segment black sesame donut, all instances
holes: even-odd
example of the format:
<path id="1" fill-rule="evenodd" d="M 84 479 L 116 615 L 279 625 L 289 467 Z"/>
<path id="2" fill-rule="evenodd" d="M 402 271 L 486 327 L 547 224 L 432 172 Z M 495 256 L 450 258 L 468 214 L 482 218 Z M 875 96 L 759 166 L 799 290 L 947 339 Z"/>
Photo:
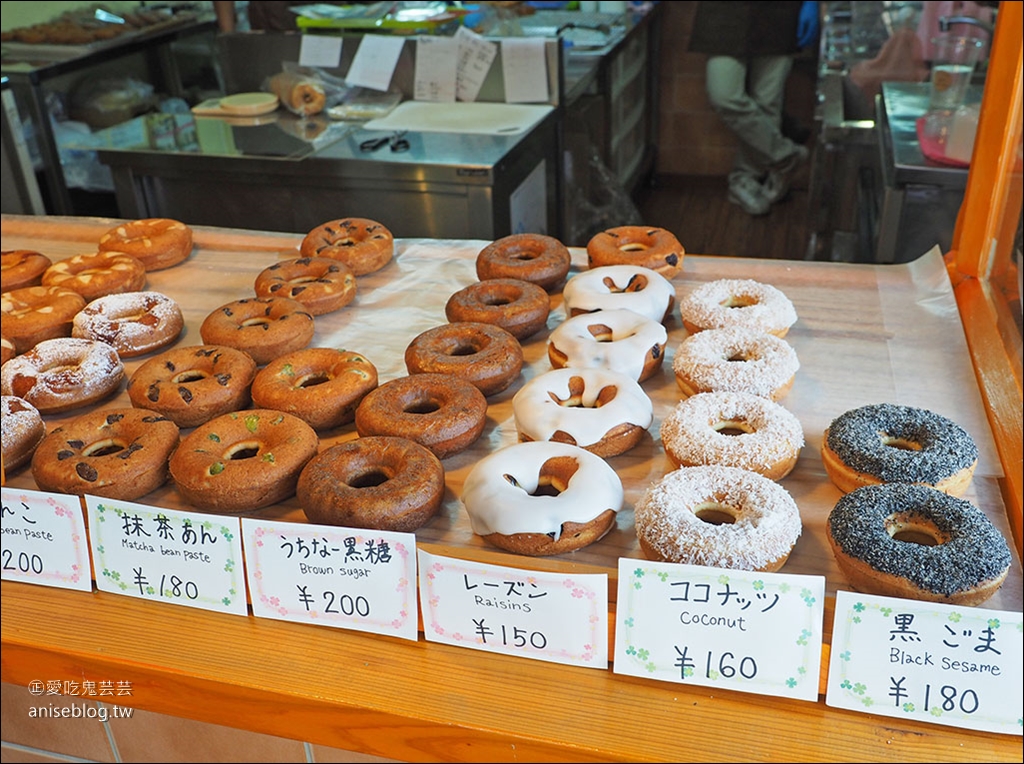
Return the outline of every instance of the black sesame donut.
<path id="1" fill-rule="evenodd" d="M 571 267 L 571 256 L 567 248 L 558 240 L 547 235 L 522 233 L 505 236 L 494 241 L 479 252 L 476 261 L 476 270 L 479 280 L 500 279 L 515 279 L 530 282 L 550 291 L 564 279 Z"/>
<path id="2" fill-rule="evenodd" d="M 799 363 L 795 350 L 785 340 L 760 330 L 737 327 L 710 329 L 686 337 L 677 348 L 672 365 L 678 387 L 685 396 L 706 392 L 745 392 L 776 400 L 785 396 L 791 389 Z"/>
<path id="3" fill-rule="evenodd" d="M 392 258 L 394 253 L 394 239 L 390 230 L 376 221 L 360 218 L 345 218 L 327 222 L 311 230 L 304 238 L 300 246 L 300 252 L 303 257 L 326 257 L 339 260 L 348 266 L 357 277 L 382 269 Z"/>
<path id="4" fill-rule="evenodd" d="M 178 303 L 165 295 L 154 291 L 113 294 L 100 297 L 87 304 L 73 319 L 72 337 L 104 341 L 114 347 L 122 358 L 131 358 L 152 352 L 176 341 L 184 326 L 184 320 Z"/>
<path id="5" fill-rule="evenodd" d="M 0 436 L 2 442 L 3 467 L 7 475 L 30 461 L 34 452 L 46 434 L 46 426 L 39 411 L 28 402 L 15 396 L 3 395 L 0 399 Z"/>
<path id="6" fill-rule="evenodd" d="M 487 397 L 506 390 L 520 374 L 524 361 L 523 351 L 517 339 L 499 326 L 477 322 L 457 322 L 439 326 L 421 333 L 411 341 L 405 352 L 405 362 L 409 373 L 413 375 L 424 373 L 453 375 L 472 383 Z"/>
<path id="7" fill-rule="evenodd" d="M 708 329 L 734 327 L 753 329 L 784 337 L 797 319 L 796 311 L 791 301 L 776 287 L 749 279 L 722 279 L 702 284 L 685 295 L 680 301 L 679 308 L 681 318 L 686 329 L 692 334 Z"/>
<path id="8" fill-rule="evenodd" d="M 258 274 L 254 286 L 257 297 L 286 297 L 301 302 L 312 315 L 322 315 L 339 309 L 347 305 L 355 298 L 357 289 L 355 275 L 346 264 L 337 259 L 322 257 L 305 257 L 276 263 L 266 268 Z"/>
<path id="9" fill-rule="evenodd" d="M 1001 586 L 1009 570 L 1011 555 L 1005 539 L 982 511 L 967 501 L 921 485 L 893 483 L 860 487 L 843 496 L 829 515 L 826 525 L 827 536 L 839 567 L 853 588 L 865 593 L 967 606 L 978 605 L 991 597 Z"/>
<path id="10" fill-rule="evenodd" d="M 315 332 L 314 318 L 300 302 L 284 297 L 245 298 L 222 305 L 207 316 L 200 327 L 200 334 L 204 343 L 212 345 L 226 345 L 247 352 L 258 365 L 264 365 L 283 354 L 305 347 L 311 342 Z"/>
<path id="11" fill-rule="evenodd" d="M 546 326 L 550 310 L 550 299 L 548 293 L 538 285 L 518 279 L 489 279 L 471 284 L 451 295 L 445 306 L 446 317 L 451 323 L 464 322 L 484 323 L 499 326 L 518 340 L 525 340 Z"/>
<path id="12" fill-rule="evenodd" d="M 833 420 L 825 431 L 822 443 L 822 458 L 827 473 L 838 489 L 846 493 L 863 486 L 882 483 L 912 483 L 925 485 L 955 496 L 962 496 L 970 485 L 978 457 L 978 449 L 970 435 L 956 423 L 929 410 L 884 403 L 865 406 L 848 411 Z"/>
<path id="13" fill-rule="evenodd" d="M 597 233 L 587 243 L 588 264 L 590 268 L 614 265 L 628 265 L 641 266 L 655 271 L 670 280 L 681 271 L 685 252 L 675 235 L 666 229 L 646 226 L 620 226 Z"/>

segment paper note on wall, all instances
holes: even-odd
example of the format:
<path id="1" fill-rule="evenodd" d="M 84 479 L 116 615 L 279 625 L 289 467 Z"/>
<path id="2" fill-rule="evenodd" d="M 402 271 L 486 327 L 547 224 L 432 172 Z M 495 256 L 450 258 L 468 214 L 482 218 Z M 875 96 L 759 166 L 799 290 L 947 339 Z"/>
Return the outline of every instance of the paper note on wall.
<path id="1" fill-rule="evenodd" d="M 361 86 L 380 91 L 388 90 L 399 56 L 405 43 L 404 38 L 369 34 L 362 38 L 346 77 L 346 83 L 351 86 Z"/>
<path id="2" fill-rule="evenodd" d="M 343 38 L 329 35 L 303 34 L 301 38 L 299 60 L 300 66 L 335 68 L 339 66 L 341 57 Z"/>
<path id="3" fill-rule="evenodd" d="M 548 100 L 548 89 L 545 47 L 545 40 L 541 38 L 524 38 L 520 39 L 504 39 L 501 44 L 503 77 L 505 90 L 505 100 L 509 103 L 532 102 L 544 102 Z"/>
<path id="4" fill-rule="evenodd" d="M 497 45 L 465 27 L 459 26 L 454 38 L 457 44 L 457 65 L 456 76 L 457 96 L 460 101 L 474 102 L 497 54 Z"/>
<path id="5" fill-rule="evenodd" d="M 414 91 L 414 99 L 419 101 L 454 102 L 456 98 L 456 80 L 457 44 L 454 38 L 432 37 L 424 37 L 417 40 Z"/>

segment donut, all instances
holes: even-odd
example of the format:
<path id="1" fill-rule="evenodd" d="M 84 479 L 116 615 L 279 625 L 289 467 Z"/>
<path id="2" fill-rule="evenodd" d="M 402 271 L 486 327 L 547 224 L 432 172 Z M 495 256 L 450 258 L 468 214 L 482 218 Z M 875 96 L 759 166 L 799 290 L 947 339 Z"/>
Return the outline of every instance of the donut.
<path id="1" fill-rule="evenodd" d="M 513 397 L 513 415 L 520 442 L 547 441 L 568 443 L 585 449 L 603 458 L 619 455 L 635 446 L 653 422 L 653 407 L 650 398 L 633 378 L 615 371 L 603 369 L 562 368 L 545 372 L 527 382 Z"/>
<path id="2" fill-rule="evenodd" d="M 520 374 L 524 361 L 522 349 L 515 337 L 500 327 L 480 322 L 456 322 L 435 327 L 419 334 L 407 346 L 404 357 L 410 375 L 426 373 L 458 376 L 476 386 L 484 396 L 494 395 L 507 389 Z"/>
<path id="3" fill-rule="evenodd" d="M 749 571 L 774 572 L 783 566 L 802 531 L 802 523 L 796 503 L 781 485 L 757 473 L 735 467 L 716 465 L 677 468 L 650 486 L 636 503 L 634 512 L 636 532 L 641 550 L 651 560 Z"/>
<path id="4" fill-rule="evenodd" d="M 445 473 L 441 462 L 429 449 L 408 439 L 385 436 L 359 437 L 331 447 L 309 461 L 300 475 L 296 490 L 296 497 L 307 519 L 312 523 L 399 532 L 414 532 L 437 514 L 445 494 Z"/>
<path id="5" fill-rule="evenodd" d="M 622 226 L 608 229 L 598 233 L 589 240 L 586 248 L 589 268 L 613 265 L 624 265 L 641 266 L 655 271 L 670 280 L 681 271 L 685 252 L 675 235 L 663 228 L 640 226 Z"/>
<path id="6" fill-rule="evenodd" d="M 4 335 L 13 345 L 16 353 L 24 353 L 43 340 L 71 336 L 74 317 L 86 304 L 86 300 L 75 291 L 61 287 L 31 286 L 3 293 L 0 297 L 0 310 Z"/>
<path id="7" fill-rule="evenodd" d="M 311 341 L 315 332 L 314 318 L 300 302 L 284 297 L 245 298 L 222 305 L 207 316 L 200 327 L 200 336 L 205 344 L 230 346 L 247 352 L 258 365 L 264 365 L 283 354 L 306 347 Z"/>
<path id="8" fill-rule="evenodd" d="M 0 368 L 0 389 L 4 395 L 13 395 L 24 399 L 44 414 L 54 414 L 93 404 L 116 393 L 124 376 L 124 367 L 115 349 L 104 342 L 77 338 L 58 338 L 42 341 L 31 350 L 12 359 Z"/>
<path id="9" fill-rule="evenodd" d="M 852 409 L 835 418 L 825 430 L 821 449 L 823 464 L 831 480 L 840 491 L 847 493 L 861 486 L 883 483 L 912 483 L 925 485 L 955 496 L 962 496 L 970 485 L 977 462 L 979 452 L 973 438 L 956 423 L 929 410 L 901 405 L 882 403 Z"/>
<path id="10" fill-rule="evenodd" d="M 478 254 L 476 260 L 476 272 L 479 280 L 502 279 L 513 279 L 530 282 L 550 292 L 566 277 L 571 265 L 571 256 L 568 249 L 558 240 L 546 235 L 521 233 L 499 238 L 483 248 Z"/>
<path id="11" fill-rule="evenodd" d="M 0 292 L 6 292 L 27 287 L 40 285 L 43 273 L 52 265 L 51 259 L 42 253 L 29 250 L 12 250 L 0 252 Z"/>
<path id="12" fill-rule="evenodd" d="M 601 539 L 613 526 L 624 499 L 622 483 L 615 471 L 600 457 L 584 449 L 565 443 L 534 441 L 506 446 L 486 456 L 474 465 L 464 482 L 461 498 L 471 522 L 473 532 L 494 546 L 516 554 L 532 556 L 549 556 L 575 551 Z"/>
<path id="13" fill-rule="evenodd" d="M 1004 582 L 1012 560 L 1006 540 L 982 511 L 969 502 L 926 486 L 903 483 L 867 485 L 845 494 L 827 517 L 826 532 L 838 566 L 853 589 L 865 593 L 958 605 L 975 606 L 990 598 Z"/>
<path id="14" fill-rule="evenodd" d="M 340 260 L 322 257 L 304 257 L 275 263 L 259 273 L 254 286 L 256 296 L 264 298 L 283 297 L 298 301 L 314 316 L 333 312 L 351 303 L 356 294 L 356 279 L 351 269 Z"/>
<path id="15" fill-rule="evenodd" d="M 114 347 L 122 358 L 131 358 L 151 352 L 176 341 L 184 326 L 182 312 L 177 302 L 158 292 L 149 291 L 114 294 L 100 297 L 87 304 L 73 319 L 72 337 L 100 340 Z"/>
<path id="16" fill-rule="evenodd" d="M 0 399 L 0 436 L 5 474 L 13 472 L 30 461 L 34 452 L 46 434 L 46 426 L 39 411 L 28 402 L 16 396 L 2 395 Z"/>
<path id="17" fill-rule="evenodd" d="M 710 329 L 686 337 L 677 348 L 672 365 L 678 387 L 687 396 L 705 392 L 745 392 L 776 400 L 786 395 L 792 386 L 799 363 L 795 350 L 785 341 L 774 335 L 755 330 L 733 327 L 722 329 Z"/>
<path id="18" fill-rule="evenodd" d="M 312 116 L 322 112 L 326 104 L 326 97 L 324 86 L 317 80 L 294 72 L 278 72 L 269 78 L 268 85 L 270 92 L 277 96 L 281 103 L 292 113 L 303 116 Z"/>
<path id="19" fill-rule="evenodd" d="M 187 503 L 204 509 L 231 513 L 252 510 L 278 503 L 293 495 L 301 470 L 317 453 L 319 441 L 315 431 L 301 419 L 283 412 L 260 409 L 252 409 L 220 415 L 197 427 L 183 439 L 169 462 L 170 472 L 178 491 Z"/>
<path id="20" fill-rule="evenodd" d="M 299 417 L 316 430 L 330 429 L 353 422 L 356 408 L 362 399 L 379 384 L 376 367 L 363 356 L 351 351 L 326 348 L 306 348 L 286 354 L 272 361 L 257 373 L 252 385 L 251 394 L 255 406 L 262 408 L 283 411 Z"/>
<path id="21" fill-rule="evenodd" d="M 535 334 L 546 326 L 550 310 L 550 299 L 547 293 L 541 286 L 517 279 L 490 279 L 471 284 L 459 290 L 450 296 L 445 305 L 445 314 L 449 322 L 470 322 L 492 324 L 505 330 L 518 340 L 523 340 Z"/>
<path id="22" fill-rule="evenodd" d="M 78 292 L 88 302 L 105 295 L 126 292 L 140 291 L 146 283 L 146 270 L 139 259 L 121 252 L 105 251 L 91 254 L 76 255 L 53 264 L 43 273 L 42 282 L 43 286 L 60 286 Z"/>
<path id="23" fill-rule="evenodd" d="M 381 435 L 401 437 L 412 440 L 430 449 L 441 460 L 467 448 L 480 437 L 486 422 L 487 401 L 478 388 L 466 380 L 447 374 L 420 373 L 391 380 L 379 386 L 365 396 L 356 409 L 355 424 L 359 436 Z"/>
<path id="24" fill-rule="evenodd" d="M 692 334 L 708 329 L 738 327 L 754 329 L 784 338 L 797 319 L 796 311 L 791 301 L 777 287 L 748 279 L 723 279 L 705 283 L 686 294 L 680 301 L 679 308 L 682 321 L 686 329 Z"/>
<path id="25" fill-rule="evenodd" d="M 130 500 L 143 496 L 162 486 L 168 479 L 168 462 L 179 443 L 179 428 L 168 419 L 152 412 L 133 408 L 118 408 L 88 412 L 51 431 L 35 451 L 32 462 L 33 477 L 41 490 L 77 495 L 89 494 L 111 499 Z"/>
<path id="26" fill-rule="evenodd" d="M 98 248 L 100 252 L 112 251 L 125 253 L 135 257 L 140 261 L 147 272 L 164 269 L 177 265 L 188 258 L 193 248 L 193 230 L 180 221 L 164 218 L 150 218 L 127 222 L 110 229 L 99 238 Z"/>
<path id="27" fill-rule="evenodd" d="M 127 384 L 127 392 L 133 407 L 154 411 L 166 417 L 182 428 L 193 428 L 219 415 L 246 408 L 250 402 L 250 388 L 256 373 L 256 365 L 252 358 L 244 351 L 226 346 L 201 345 L 169 349 L 146 361 L 134 371 Z"/>
<path id="28" fill-rule="evenodd" d="M 605 368 L 620 371 L 640 382 L 649 378 L 661 368 L 668 333 L 662 324 L 627 309 L 613 309 L 580 315 L 566 320 L 549 335 L 548 346 L 549 360 L 553 368 L 571 367 L 580 368 Z"/>
<path id="29" fill-rule="evenodd" d="M 675 301 L 675 288 L 670 281 L 656 271 L 639 266 L 625 265 L 612 265 L 594 268 L 577 274 L 570 278 L 563 289 L 563 301 L 568 317 L 609 309 L 628 309 L 657 322 L 664 322 L 671 314 Z"/>
<path id="30" fill-rule="evenodd" d="M 382 269 L 392 258 L 394 251 L 394 239 L 392 234 L 384 225 L 372 220 L 360 218 L 345 218 L 326 222 L 307 233 L 300 245 L 300 252 L 303 257 L 325 257 L 339 260 L 348 266 L 357 277 Z"/>
<path id="31" fill-rule="evenodd" d="M 0 365 L 1 365 L 17 355 L 16 349 L 12 341 L 7 338 L 6 336 L 0 335 Z"/>
<path id="32" fill-rule="evenodd" d="M 804 442 L 802 426 L 793 414 L 780 405 L 760 396 L 739 392 L 711 392 L 694 395 L 678 403 L 661 424 L 660 433 L 666 454 L 675 466 L 723 465 L 753 471 L 773 480 L 780 480 L 790 473 L 795 466 Z"/>

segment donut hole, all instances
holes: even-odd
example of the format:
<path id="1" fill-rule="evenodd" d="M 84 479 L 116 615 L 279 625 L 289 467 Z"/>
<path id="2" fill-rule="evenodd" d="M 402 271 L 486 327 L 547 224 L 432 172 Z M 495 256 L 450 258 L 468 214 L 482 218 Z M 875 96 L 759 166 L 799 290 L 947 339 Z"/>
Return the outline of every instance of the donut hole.
<path id="1" fill-rule="evenodd" d="M 482 304 L 489 307 L 501 307 L 509 305 L 515 302 L 516 298 L 505 294 L 486 293 L 479 298 L 481 303 Z"/>
<path id="2" fill-rule="evenodd" d="M 226 451 L 224 455 L 226 460 L 234 461 L 248 459 L 252 458 L 258 455 L 260 450 L 260 443 L 257 441 L 249 441 L 247 442 L 240 442 L 233 445 Z"/>
<path id="3" fill-rule="evenodd" d="M 703 522 L 713 525 L 730 525 L 736 523 L 736 509 L 728 505 L 715 501 L 700 502 L 692 511 L 696 517 Z"/>
<path id="4" fill-rule="evenodd" d="M 755 297 L 751 295 L 731 295 L 719 303 L 720 306 L 727 308 L 743 308 L 752 306 L 758 304 L 759 300 Z"/>
<path id="5" fill-rule="evenodd" d="M 460 341 L 448 350 L 447 355 L 455 357 L 462 357 L 474 355 L 481 352 L 481 348 L 475 343 L 463 341 Z"/>
<path id="6" fill-rule="evenodd" d="M 712 429 L 723 435 L 730 436 L 739 436 L 745 434 L 751 434 L 755 432 L 754 428 L 746 421 L 742 419 L 733 419 L 731 420 L 722 420 L 712 425 Z"/>
<path id="7" fill-rule="evenodd" d="M 125 445 L 120 441 L 113 439 L 105 439 L 91 444 L 81 451 L 84 457 L 99 457 L 106 456 L 118 453 L 125 449 Z"/>
<path id="8" fill-rule="evenodd" d="M 643 243 L 639 242 L 627 242 L 619 247 L 620 251 L 625 252 L 638 252 L 647 250 L 649 247 Z"/>
<path id="9" fill-rule="evenodd" d="M 613 340 L 613 332 L 611 328 L 603 324 L 594 324 L 587 327 L 588 330 L 597 342 L 609 342 Z"/>
<path id="10" fill-rule="evenodd" d="M 899 437 L 889 435 L 885 433 L 880 433 L 881 441 L 884 446 L 895 448 L 899 450 L 910 451 L 918 451 L 922 450 L 921 444 Z"/>
<path id="11" fill-rule="evenodd" d="M 885 529 L 889 536 L 895 541 L 929 547 L 942 545 L 948 541 L 949 537 L 934 524 L 920 518 L 914 518 L 904 514 L 895 514 L 885 518 Z"/>
<path id="12" fill-rule="evenodd" d="M 377 487 L 389 481 L 393 477 L 387 471 L 381 468 L 373 468 L 353 476 L 345 481 L 349 487 L 357 489 Z"/>
<path id="13" fill-rule="evenodd" d="M 441 408 L 440 404 L 429 398 L 416 398 L 406 403 L 402 408 L 403 413 L 412 414 L 419 414 L 424 415 L 436 412 Z"/>
<path id="14" fill-rule="evenodd" d="M 268 329 L 271 322 L 268 318 L 260 316 L 262 317 L 256 317 L 243 320 L 240 324 L 241 327 L 246 327 L 261 326 Z"/>
<path id="15" fill-rule="evenodd" d="M 186 384 L 206 379 L 208 375 L 200 370 L 195 369 L 185 371 L 172 377 L 171 382 L 175 384 Z"/>
<path id="16" fill-rule="evenodd" d="M 325 371 L 315 371 L 302 376 L 298 379 L 294 385 L 294 389 L 302 389 L 317 386 L 329 382 L 332 378 L 330 374 Z"/>

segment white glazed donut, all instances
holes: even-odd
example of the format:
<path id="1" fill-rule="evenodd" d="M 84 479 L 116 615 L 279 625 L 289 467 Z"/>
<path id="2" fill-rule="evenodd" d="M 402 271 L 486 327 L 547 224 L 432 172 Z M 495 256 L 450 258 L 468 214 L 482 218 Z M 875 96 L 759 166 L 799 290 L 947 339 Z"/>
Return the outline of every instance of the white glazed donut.
<path id="1" fill-rule="evenodd" d="M 465 480 L 461 497 L 471 521 L 473 531 L 498 547 L 521 554 L 546 555 L 572 551 L 599 539 L 613 526 L 616 514 L 622 506 L 624 494 L 620 478 L 605 460 L 581 448 L 567 444 L 535 441 L 510 445 L 488 455 L 475 465 Z M 555 496 L 545 491 L 547 485 L 559 491 Z"/>
<path id="2" fill-rule="evenodd" d="M 662 323 L 670 313 L 675 301 L 675 288 L 670 281 L 656 271 L 641 266 L 619 265 L 609 265 L 583 271 L 570 278 L 563 289 L 563 300 L 568 316 L 608 309 L 628 309 Z"/>
<path id="3" fill-rule="evenodd" d="M 680 300 L 680 315 L 685 327 L 692 333 L 714 328 L 741 327 L 755 329 L 783 337 L 798 318 L 792 302 L 776 287 L 748 279 L 722 279 L 702 284 Z"/>
<path id="4" fill-rule="evenodd" d="M 605 458 L 622 453 L 635 445 L 653 422 L 652 402 L 639 384 L 629 376 L 612 370 L 563 368 L 549 371 L 532 379 L 517 392 L 512 401 L 514 418 L 521 441 L 547 441 L 570 442 Z"/>
<path id="5" fill-rule="evenodd" d="M 548 348 L 549 359 L 553 367 L 602 368 L 619 371 L 641 382 L 653 375 L 660 367 L 664 357 L 664 347 L 667 340 L 667 330 L 660 323 L 627 309 L 614 309 L 579 315 L 563 322 L 549 335 Z"/>
<path id="6" fill-rule="evenodd" d="M 775 400 L 784 396 L 791 388 L 799 363 L 795 350 L 783 339 L 760 331 L 735 327 L 707 330 L 689 336 L 680 343 L 673 359 L 673 368 L 678 386 L 685 395 L 717 391 L 746 392 Z"/>

